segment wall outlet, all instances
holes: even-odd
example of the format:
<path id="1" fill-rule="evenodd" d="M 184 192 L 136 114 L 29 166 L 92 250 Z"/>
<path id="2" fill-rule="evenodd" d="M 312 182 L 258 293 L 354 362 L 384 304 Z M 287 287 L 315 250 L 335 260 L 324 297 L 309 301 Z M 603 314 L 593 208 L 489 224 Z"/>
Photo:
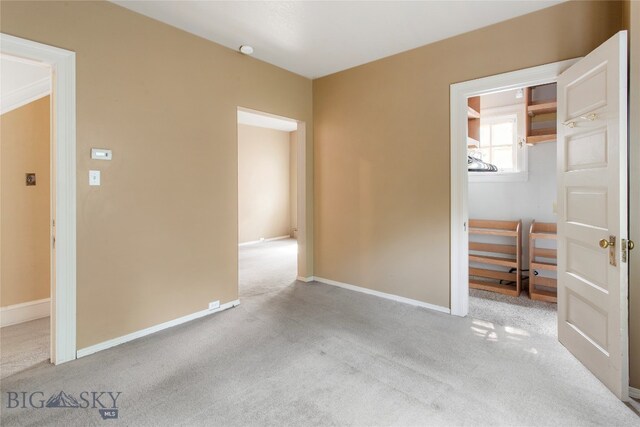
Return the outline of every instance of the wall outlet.
<path id="1" fill-rule="evenodd" d="M 209 303 L 209 308 L 210 310 L 217 309 L 220 307 L 220 301 L 218 300 Z"/>

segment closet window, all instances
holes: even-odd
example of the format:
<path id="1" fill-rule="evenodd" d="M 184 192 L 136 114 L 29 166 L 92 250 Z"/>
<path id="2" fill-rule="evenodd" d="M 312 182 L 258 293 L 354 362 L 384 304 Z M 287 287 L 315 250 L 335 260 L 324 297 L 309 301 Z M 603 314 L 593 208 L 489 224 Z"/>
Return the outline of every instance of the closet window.
<path id="1" fill-rule="evenodd" d="M 481 119 L 480 134 L 480 143 L 478 149 L 482 154 L 482 161 L 496 165 L 499 171 L 506 172 L 519 172 L 519 163 L 518 158 L 519 152 L 518 148 L 517 115 L 513 115 L 495 116 Z"/>

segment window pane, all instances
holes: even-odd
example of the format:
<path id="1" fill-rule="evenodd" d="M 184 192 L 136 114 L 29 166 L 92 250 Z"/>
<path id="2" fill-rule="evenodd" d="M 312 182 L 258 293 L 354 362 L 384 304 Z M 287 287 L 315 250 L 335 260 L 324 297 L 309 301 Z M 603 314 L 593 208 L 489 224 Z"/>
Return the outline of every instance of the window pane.
<path id="1" fill-rule="evenodd" d="M 491 134 L 492 132 L 492 146 L 501 146 L 512 145 L 514 140 L 514 123 L 511 121 L 492 125 Z"/>
<path id="2" fill-rule="evenodd" d="M 488 147 L 490 144 L 490 136 L 491 138 L 490 131 L 490 126 L 486 125 L 480 127 L 480 146 L 483 147 Z"/>
<path id="3" fill-rule="evenodd" d="M 493 150 L 492 163 L 497 166 L 501 170 L 514 170 L 513 157 L 513 146 L 494 147 Z"/>
<path id="4" fill-rule="evenodd" d="M 475 151 L 474 155 L 473 156 L 482 160 L 486 162 L 490 162 L 490 157 L 489 148 L 483 148 Z"/>

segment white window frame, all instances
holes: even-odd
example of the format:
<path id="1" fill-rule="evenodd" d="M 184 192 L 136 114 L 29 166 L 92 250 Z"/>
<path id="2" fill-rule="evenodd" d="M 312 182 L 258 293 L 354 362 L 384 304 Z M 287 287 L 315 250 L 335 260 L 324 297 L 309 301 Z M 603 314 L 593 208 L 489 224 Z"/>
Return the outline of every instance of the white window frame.
<path id="1" fill-rule="evenodd" d="M 500 107 L 481 109 L 481 126 L 482 124 L 482 119 L 488 119 L 509 116 L 515 116 L 517 124 L 517 135 L 515 149 L 517 150 L 516 154 L 517 162 L 517 171 L 501 171 L 488 173 L 486 172 L 468 172 L 469 182 L 526 182 L 528 179 L 528 148 L 526 144 L 525 136 L 525 107 L 523 103 Z"/>

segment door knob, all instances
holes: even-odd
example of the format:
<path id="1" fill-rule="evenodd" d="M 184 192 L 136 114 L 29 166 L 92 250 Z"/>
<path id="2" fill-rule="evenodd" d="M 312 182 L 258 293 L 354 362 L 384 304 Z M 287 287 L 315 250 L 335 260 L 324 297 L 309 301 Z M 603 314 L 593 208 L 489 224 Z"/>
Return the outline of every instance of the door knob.
<path id="1" fill-rule="evenodd" d="M 628 248 L 629 250 L 633 250 L 635 246 L 634 242 L 632 240 L 628 240 Z"/>
<path id="2" fill-rule="evenodd" d="M 604 249 L 605 249 L 611 246 L 612 247 L 616 246 L 615 245 L 615 239 L 613 239 L 610 241 L 609 241 L 605 239 L 601 239 L 599 242 L 599 246 Z"/>

